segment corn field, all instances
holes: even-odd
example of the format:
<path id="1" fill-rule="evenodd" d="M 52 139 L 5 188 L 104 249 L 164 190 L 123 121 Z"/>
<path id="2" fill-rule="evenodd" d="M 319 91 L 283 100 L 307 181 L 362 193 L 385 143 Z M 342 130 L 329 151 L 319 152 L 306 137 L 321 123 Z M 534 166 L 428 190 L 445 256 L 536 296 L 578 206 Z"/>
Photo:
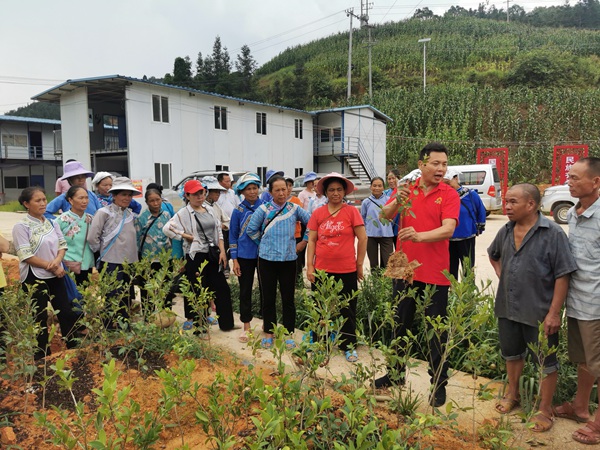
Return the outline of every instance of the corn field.
<path id="1" fill-rule="evenodd" d="M 389 166 L 411 167 L 415 165 L 419 150 L 428 142 L 435 140 L 445 143 L 451 151 L 450 159 L 452 164 L 471 163 L 476 161 L 476 149 L 488 147 L 509 147 L 509 180 L 513 183 L 526 181 L 540 183 L 550 182 L 553 145 L 584 143 L 590 145 L 590 155 L 600 156 L 600 94 L 599 90 L 540 89 L 536 90 L 517 88 L 498 90 L 487 87 L 467 86 L 431 86 L 424 95 L 422 90 L 400 88 L 379 93 L 374 96 L 374 104 L 395 120 L 388 124 L 388 141 L 387 160 Z"/>
<path id="2" fill-rule="evenodd" d="M 313 109 L 370 103 L 394 120 L 388 124 L 387 165 L 408 169 L 415 167 L 419 150 L 428 142 L 434 140 L 445 143 L 451 150 L 451 162 L 455 164 L 476 162 L 476 148 L 493 147 L 509 147 L 509 165 L 510 183 L 523 182 L 547 183 L 551 178 L 553 145 L 583 143 L 590 145 L 590 155 L 600 155 L 600 91 L 600 31 L 535 27 L 520 23 L 508 23 L 483 19 L 458 17 L 423 20 L 416 19 L 374 26 L 372 32 L 375 43 L 372 49 L 374 96 L 372 102 L 364 95 L 367 90 L 367 49 L 364 45 L 366 30 L 355 30 L 353 61 L 353 98 L 347 103 L 345 97 L 348 33 L 341 33 L 287 50 L 260 68 L 257 73 L 265 87 L 283 74 L 289 74 L 295 63 L 302 63 L 313 87 L 319 82 L 319 94 L 311 88 L 309 104 Z M 572 83 L 562 88 L 551 86 L 533 89 L 507 84 L 506 78 L 516 58 L 534 50 L 546 50 L 559 61 L 568 61 L 576 74 Z M 424 37 L 432 37 L 427 49 L 427 92 L 422 91 L 423 49 L 417 40 Z"/>

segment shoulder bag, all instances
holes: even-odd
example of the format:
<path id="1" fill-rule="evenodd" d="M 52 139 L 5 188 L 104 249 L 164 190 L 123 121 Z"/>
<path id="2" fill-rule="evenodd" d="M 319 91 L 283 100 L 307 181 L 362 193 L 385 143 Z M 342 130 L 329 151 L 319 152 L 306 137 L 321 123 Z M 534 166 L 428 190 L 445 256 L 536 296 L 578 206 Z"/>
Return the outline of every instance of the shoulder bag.
<path id="1" fill-rule="evenodd" d="M 154 224 L 157 220 L 162 215 L 162 211 L 161 210 L 159 216 L 153 217 L 153 218 L 149 225 L 147 226 L 143 236 L 140 242 L 140 247 L 138 253 L 138 259 L 140 260 L 142 259 L 143 249 L 144 243 L 149 231 Z"/>
<path id="2" fill-rule="evenodd" d="M 195 214 L 193 214 L 194 218 L 203 234 L 209 245 L 208 252 L 208 261 L 210 262 L 219 263 L 220 248 L 217 246 L 209 239 L 204 230 L 201 223 Z"/>
<path id="3" fill-rule="evenodd" d="M 101 264 L 102 258 L 105 256 L 115 242 L 121 231 L 123 227 L 125 221 L 126 215 L 126 211 L 124 211 L 123 216 L 123 217 L 120 224 L 119 229 L 116 234 L 111 240 L 103 252 L 101 253 L 96 262 L 97 267 L 98 269 Z"/>

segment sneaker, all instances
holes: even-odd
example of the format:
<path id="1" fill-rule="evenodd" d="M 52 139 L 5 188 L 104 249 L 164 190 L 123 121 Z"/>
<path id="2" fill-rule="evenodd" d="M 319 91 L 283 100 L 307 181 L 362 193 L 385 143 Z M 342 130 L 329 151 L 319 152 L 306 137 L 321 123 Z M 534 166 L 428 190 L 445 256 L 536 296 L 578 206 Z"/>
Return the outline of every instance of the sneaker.
<path id="1" fill-rule="evenodd" d="M 431 394 L 429 401 L 430 405 L 434 407 L 439 407 L 443 406 L 446 402 L 446 388 L 444 387 L 439 387 L 435 388 L 434 386 L 435 391 Z"/>

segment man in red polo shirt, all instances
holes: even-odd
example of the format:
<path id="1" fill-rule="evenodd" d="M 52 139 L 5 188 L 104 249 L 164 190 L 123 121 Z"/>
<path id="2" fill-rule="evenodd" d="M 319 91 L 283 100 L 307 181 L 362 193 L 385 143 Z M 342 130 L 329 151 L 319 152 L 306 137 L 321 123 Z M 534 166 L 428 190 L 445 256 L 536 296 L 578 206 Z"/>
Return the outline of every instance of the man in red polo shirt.
<path id="1" fill-rule="evenodd" d="M 397 192 L 403 198 L 408 198 L 415 217 L 409 214 L 401 219 L 396 248 L 402 250 L 407 256 L 409 261 L 416 260 L 422 265 L 415 269 L 413 285 L 409 285 L 403 280 L 394 280 L 393 296 L 400 299 L 395 311 L 396 337 L 405 337 L 413 324 L 416 308 L 415 298 L 406 295 L 409 289 L 415 289 L 419 297 L 429 284 L 435 290 L 425 312 L 430 317 L 446 317 L 447 313 L 448 291 L 450 283 L 442 271 L 449 270 L 449 240 L 457 226 L 460 210 L 460 200 L 457 191 L 443 182 L 448 163 L 447 147 L 436 142 L 428 144 L 421 150 L 418 165 L 422 175 L 409 187 L 399 187 L 399 191 L 394 190 L 387 205 L 383 209 L 382 214 L 391 220 L 398 212 Z M 429 341 L 430 353 L 429 357 L 431 382 L 433 388 L 429 403 L 437 407 L 442 406 L 446 400 L 446 392 L 448 364 L 442 357 L 447 338 L 444 334 L 441 338 L 435 336 Z M 384 388 L 397 383 L 405 384 L 405 366 L 396 367 L 398 373 L 389 373 L 375 380 L 375 387 Z M 403 356 L 404 348 L 401 343 L 398 351 L 399 356 Z"/>

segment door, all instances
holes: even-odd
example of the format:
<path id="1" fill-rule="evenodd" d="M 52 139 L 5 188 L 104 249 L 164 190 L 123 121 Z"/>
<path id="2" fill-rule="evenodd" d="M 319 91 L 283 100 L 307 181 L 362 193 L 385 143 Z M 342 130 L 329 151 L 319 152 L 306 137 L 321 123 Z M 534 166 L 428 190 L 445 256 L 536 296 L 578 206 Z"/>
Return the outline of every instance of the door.
<path id="1" fill-rule="evenodd" d="M 43 159 L 42 137 L 42 133 L 38 131 L 29 131 L 29 159 Z"/>

